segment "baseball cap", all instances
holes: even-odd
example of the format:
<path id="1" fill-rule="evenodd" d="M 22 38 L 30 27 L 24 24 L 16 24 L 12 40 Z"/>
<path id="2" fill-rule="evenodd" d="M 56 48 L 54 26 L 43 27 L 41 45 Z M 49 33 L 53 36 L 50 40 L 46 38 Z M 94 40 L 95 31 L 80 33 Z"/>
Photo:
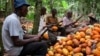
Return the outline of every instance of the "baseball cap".
<path id="1" fill-rule="evenodd" d="M 89 13 L 88 16 L 89 17 L 95 18 L 95 15 L 93 13 Z"/>
<path id="2" fill-rule="evenodd" d="M 23 6 L 23 5 L 30 6 L 25 0 L 14 0 L 14 7 L 17 8 Z"/>

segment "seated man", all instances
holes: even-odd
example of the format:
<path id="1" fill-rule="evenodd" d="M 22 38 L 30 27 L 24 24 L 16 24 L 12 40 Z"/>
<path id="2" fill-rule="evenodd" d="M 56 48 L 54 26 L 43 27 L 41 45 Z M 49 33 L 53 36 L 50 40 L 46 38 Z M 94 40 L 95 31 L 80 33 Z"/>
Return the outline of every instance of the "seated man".
<path id="1" fill-rule="evenodd" d="M 57 11 L 56 9 L 52 9 L 51 11 L 51 15 L 48 16 L 46 20 L 46 24 L 48 25 L 53 24 L 51 25 L 56 24 L 58 23 L 58 18 L 56 17 Z"/>
<path id="2" fill-rule="evenodd" d="M 45 28 L 46 24 L 46 8 L 44 7 L 42 7 L 40 11 L 41 13 L 39 25 L 38 32 L 39 32 Z"/>
<path id="3" fill-rule="evenodd" d="M 14 4 L 15 12 L 8 16 L 6 18 L 3 24 L 2 29 L 2 39 L 5 52 L 9 55 L 7 56 L 25 56 L 29 55 L 33 56 L 37 55 L 38 56 L 45 56 L 47 52 L 47 43 L 43 41 L 44 42 L 39 42 L 39 37 L 40 39 L 41 35 L 34 35 L 36 36 L 32 35 L 25 35 L 23 31 L 21 26 L 20 17 L 25 17 L 28 11 L 28 6 L 30 5 L 26 3 L 25 0 L 14 0 Z"/>
<path id="4" fill-rule="evenodd" d="M 52 9 L 51 11 L 51 15 L 48 16 L 46 20 L 46 24 L 48 25 L 53 25 L 57 27 L 57 30 L 55 31 L 60 32 L 61 37 L 62 36 L 65 36 L 65 29 L 61 27 L 60 27 L 59 23 L 60 23 L 58 20 L 57 15 L 56 17 L 57 13 L 57 10 L 56 9 Z M 59 35 L 58 33 L 57 35 Z M 51 27 L 52 27 L 53 26 L 51 26 Z"/>
<path id="5" fill-rule="evenodd" d="M 62 21 L 63 21 L 62 26 L 63 27 L 65 28 L 66 34 L 70 34 L 69 33 L 74 31 L 76 29 L 72 27 L 77 21 L 77 19 L 75 22 L 71 20 L 72 16 L 72 12 L 70 11 L 68 11 L 65 15 Z"/>

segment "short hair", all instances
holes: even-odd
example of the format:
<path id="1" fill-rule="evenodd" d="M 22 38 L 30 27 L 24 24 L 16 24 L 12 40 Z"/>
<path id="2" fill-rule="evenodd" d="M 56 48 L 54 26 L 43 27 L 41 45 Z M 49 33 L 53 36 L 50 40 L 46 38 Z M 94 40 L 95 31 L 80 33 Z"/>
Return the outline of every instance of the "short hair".
<path id="1" fill-rule="evenodd" d="M 67 11 L 67 14 L 72 14 L 72 11 Z"/>
<path id="2" fill-rule="evenodd" d="M 51 11 L 52 13 L 55 12 L 57 13 L 57 11 L 54 7 Z"/>
<path id="3" fill-rule="evenodd" d="M 41 11 L 45 10 L 46 12 L 46 8 L 45 7 L 41 7 Z"/>

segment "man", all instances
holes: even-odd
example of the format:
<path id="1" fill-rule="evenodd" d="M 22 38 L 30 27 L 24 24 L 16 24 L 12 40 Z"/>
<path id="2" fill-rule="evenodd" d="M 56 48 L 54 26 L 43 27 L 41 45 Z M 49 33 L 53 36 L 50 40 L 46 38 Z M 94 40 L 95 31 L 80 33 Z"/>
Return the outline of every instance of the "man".
<path id="1" fill-rule="evenodd" d="M 64 28 L 59 26 L 59 22 L 60 23 L 56 15 L 57 15 L 57 10 L 56 9 L 52 9 L 51 11 L 51 15 L 48 16 L 46 22 L 47 25 L 56 25 L 58 27 L 57 34 L 54 35 L 59 35 L 58 33 L 59 31 L 61 36 L 65 36 L 65 29 Z"/>
<path id="2" fill-rule="evenodd" d="M 57 14 L 57 10 L 56 9 L 52 9 L 51 12 L 51 14 L 47 17 L 46 22 L 47 25 L 53 24 L 57 24 L 58 22 L 58 20 L 56 16 Z"/>
<path id="3" fill-rule="evenodd" d="M 68 34 L 73 31 L 76 29 L 72 28 L 72 26 L 75 22 L 76 24 L 76 20 L 74 23 L 71 19 L 72 17 L 72 12 L 70 11 L 68 11 L 65 15 L 62 21 L 63 21 L 62 26 L 63 28 L 64 26 L 66 30 L 66 34 Z"/>
<path id="4" fill-rule="evenodd" d="M 40 37 L 40 35 L 24 35 L 21 25 L 20 21 L 20 17 L 25 17 L 28 11 L 28 6 L 30 5 L 26 3 L 25 0 L 14 0 L 14 4 L 15 12 L 8 16 L 6 18 L 3 24 L 2 31 L 2 39 L 5 52 L 9 55 L 7 56 L 24 56 L 28 55 L 35 56 L 35 55 L 40 56 L 45 56 L 45 55 L 47 51 L 47 46 L 46 42 L 38 42 L 38 41 Z"/>
<path id="5" fill-rule="evenodd" d="M 46 8 L 44 7 L 42 7 L 40 12 L 41 12 L 40 20 L 38 32 L 40 32 L 46 25 L 46 20 L 45 22 L 46 18 L 46 14 L 45 16 L 46 12 Z"/>
<path id="6" fill-rule="evenodd" d="M 65 15 L 63 19 L 63 26 L 70 25 L 68 24 L 72 23 L 71 17 L 72 19 L 72 12 L 70 11 L 68 11 Z"/>

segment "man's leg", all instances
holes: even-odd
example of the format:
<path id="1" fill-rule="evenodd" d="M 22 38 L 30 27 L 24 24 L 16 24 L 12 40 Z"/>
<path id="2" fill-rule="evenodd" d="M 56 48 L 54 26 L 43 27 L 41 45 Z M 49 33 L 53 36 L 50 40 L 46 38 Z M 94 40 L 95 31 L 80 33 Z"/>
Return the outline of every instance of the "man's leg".
<path id="1" fill-rule="evenodd" d="M 44 42 L 35 42 L 27 44 L 23 49 L 20 55 L 18 56 L 20 56 L 33 55 L 33 56 L 38 55 L 45 56 L 47 52 L 47 43 L 43 41 Z"/>

